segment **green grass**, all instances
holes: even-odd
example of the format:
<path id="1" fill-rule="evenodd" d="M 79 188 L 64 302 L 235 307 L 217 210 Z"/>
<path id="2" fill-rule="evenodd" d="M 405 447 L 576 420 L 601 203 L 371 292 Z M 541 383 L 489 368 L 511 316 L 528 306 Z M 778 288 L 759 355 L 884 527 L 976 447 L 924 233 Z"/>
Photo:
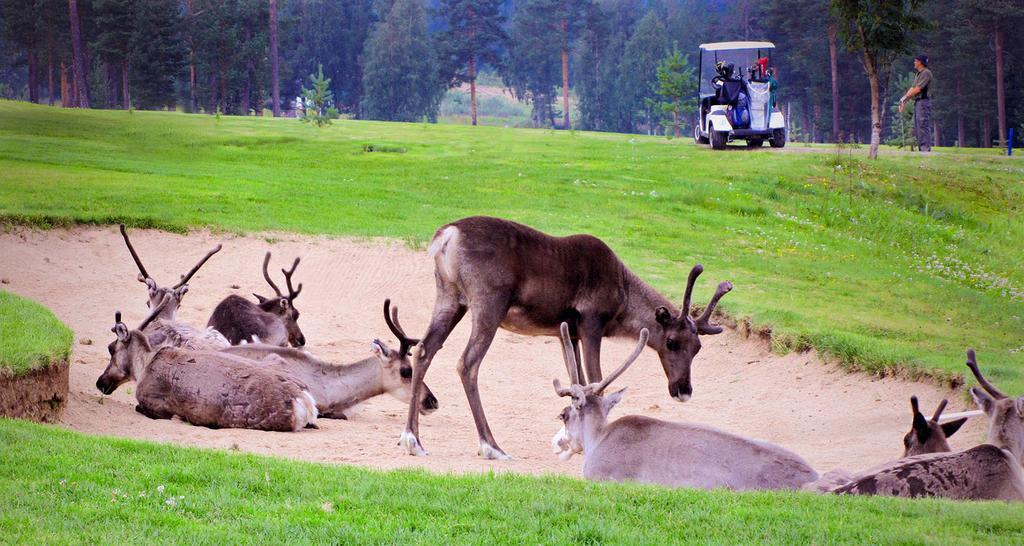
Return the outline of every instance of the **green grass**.
<path id="1" fill-rule="evenodd" d="M 414 471 L 381 472 L 139 442 L 90 437 L 69 431 L 0 419 L 0 512 L 0 542 L 23 543 L 327 543 L 350 544 L 385 543 L 561 544 L 772 543 L 798 544 L 847 543 L 1013 544 L 1024 541 L 1024 522 L 1020 506 L 1001 503 L 957 503 L 945 501 L 880 498 L 820 497 L 807 493 L 766 493 L 734 494 L 722 491 L 671 490 L 646 486 L 592 483 L 561 477 L 536 477 L 511 474 L 453 476 Z"/>
<path id="2" fill-rule="evenodd" d="M 8 373 L 18 375 L 55 363 L 67 361 L 73 336 L 69 328 L 56 318 L 51 311 L 36 303 L 5 291 L 0 290 L 0 374 Z"/>
<path id="3" fill-rule="evenodd" d="M 715 152 L 683 140 L 625 135 L 442 125 L 341 121 L 321 131 L 294 120 L 195 116 L 171 113 L 72 111 L 0 101 L 0 220 L 41 226 L 115 222 L 180 231 L 201 227 L 242 232 L 271 230 L 356 236 L 388 236 L 423 244 L 441 224 L 470 214 L 490 214 L 518 220 L 554 234 L 588 232 L 605 239 L 645 280 L 678 299 L 691 264 L 702 261 L 707 272 L 698 287 L 698 301 L 705 302 L 718 280 L 731 279 L 737 287 L 722 303 L 731 316 L 771 330 L 780 351 L 811 346 L 851 367 L 876 373 L 903 372 L 954 382 L 965 371 L 963 350 L 976 347 L 982 366 L 1006 391 L 1024 392 L 1024 270 L 1022 266 L 1024 163 L 986 151 L 933 155 L 897 154 L 868 162 L 862 150 L 781 153 L 772 150 Z"/>

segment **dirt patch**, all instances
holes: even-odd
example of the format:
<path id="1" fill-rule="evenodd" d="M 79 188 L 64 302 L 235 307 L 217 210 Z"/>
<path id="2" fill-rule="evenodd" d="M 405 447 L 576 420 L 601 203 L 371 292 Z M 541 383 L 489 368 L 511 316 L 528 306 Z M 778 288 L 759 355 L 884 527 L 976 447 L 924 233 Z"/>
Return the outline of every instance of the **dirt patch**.
<path id="1" fill-rule="evenodd" d="M 135 325 L 146 315 L 146 292 L 115 227 L 43 231 L 20 229 L 0 235 L 0 274 L 11 281 L 5 288 L 45 304 L 76 333 L 70 372 L 70 401 L 61 423 L 79 431 L 277 455 L 300 459 L 365 465 L 379 468 L 422 467 L 438 471 L 507 471 L 580 475 L 581 458 L 561 462 L 550 453 L 549 441 L 560 425 L 555 419 L 565 402 L 553 393 L 551 379 L 565 374 L 556 338 L 523 337 L 500 330 L 480 371 L 480 386 L 485 409 L 499 444 L 517 459 L 508 463 L 479 460 L 475 429 L 455 367 L 469 334 L 469 321 L 462 321 L 435 360 L 426 381 L 440 400 L 440 410 L 421 419 L 421 438 L 432 455 L 423 459 L 404 455 L 396 443 L 405 423 L 405 404 L 382 396 L 349 413 L 350 421 L 321 421 L 321 429 L 292 433 L 206 429 L 175 421 L 153 421 L 135 413 L 131 383 L 105 398 L 93 386 L 108 360 L 106 351 L 115 308 L 123 311 L 126 324 Z M 694 398 L 684 405 L 671 400 L 657 355 L 647 350 L 617 383 L 630 389 L 612 416 L 636 413 L 664 419 L 703 423 L 780 444 L 801 454 L 818 469 L 862 469 L 897 457 L 902 451 L 901 438 L 910 426 L 909 396 L 917 394 L 928 412 L 949 392 L 927 384 L 849 374 L 809 353 L 774 356 L 764 341 L 729 331 L 717 336 L 706 336 L 693 368 Z M 172 282 L 218 241 L 225 246 L 193 279 L 178 316 L 194 325 L 203 326 L 217 302 L 229 294 L 268 293 L 259 268 L 265 251 L 273 251 L 273 266 L 281 268 L 297 255 L 303 258 L 295 277 L 305 287 L 295 306 L 302 312 L 300 323 L 313 354 L 333 362 L 350 362 L 368 356 L 370 341 L 377 337 L 394 343 L 382 319 L 381 304 L 387 296 L 400 306 L 403 326 L 413 334 L 426 330 L 434 298 L 433 264 L 426 254 L 393 241 L 363 241 L 277 234 L 245 237 L 198 232 L 185 236 L 140 229 L 131 236 L 150 273 L 163 283 Z M 951 439 L 955 448 L 971 447 L 984 437 L 984 426 L 976 420 Z M 604 362 L 611 366 L 625 358 L 633 348 L 633 340 L 606 341 Z M 729 271 L 712 271 L 704 283 L 729 277 Z M 964 409 L 958 396 L 952 396 L 949 412 Z"/>
<path id="2" fill-rule="evenodd" d="M 14 375 L 4 370 L 0 372 L 0 417 L 17 418 L 49 423 L 55 423 L 60 421 L 68 400 L 69 388 L 69 362 L 57 362 L 47 366 L 33 369 L 23 374 Z"/>

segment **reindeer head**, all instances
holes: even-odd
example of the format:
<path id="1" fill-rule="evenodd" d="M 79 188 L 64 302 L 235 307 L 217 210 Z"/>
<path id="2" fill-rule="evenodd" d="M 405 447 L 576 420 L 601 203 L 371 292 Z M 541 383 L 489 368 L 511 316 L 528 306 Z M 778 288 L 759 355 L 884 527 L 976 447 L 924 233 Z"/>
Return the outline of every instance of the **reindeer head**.
<path id="1" fill-rule="evenodd" d="M 122 321 L 120 311 L 115 312 L 115 323 L 111 330 L 116 335 L 116 339 L 108 347 L 110 358 L 108 365 L 96 382 L 96 387 L 104 394 L 108 395 L 112 393 L 122 384 L 130 380 L 137 380 L 139 371 L 136 367 L 141 361 L 144 355 L 153 351 L 142 330 L 152 321 L 163 312 L 166 306 L 170 305 L 172 300 L 169 296 L 165 296 L 163 300 L 152 309 L 148 317 L 134 330 L 130 331 Z"/>
<path id="2" fill-rule="evenodd" d="M 1024 396 L 1015 399 L 1008 397 L 987 380 L 980 372 L 973 349 L 967 349 L 967 364 L 978 381 L 982 388 L 972 387 L 970 393 L 976 404 L 989 418 L 989 425 L 988 442 L 998 447 L 1008 450 L 1024 465 Z"/>
<path id="3" fill-rule="evenodd" d="M 203 265 L 223 247 L 219 244 L 205 255 L 189 272 L 182 276 L 179 282 L 171 287 L 160 287 L 156 281 L 150 276 L 144 267 L 127 234 L 125 224 L 120 224 L 120 232 L 139 271 L 138 280 L 146 285 L 148 289 L 148 297 L 147 306 L 152 310 L 166 298 L 171 299 L 163 309 L 161 318 L 173 319 L 175 312 L 180 306 L 182 298 L 188 291 L 188 282 Z"/>
<path id="4" fill-rule="evenodd" d="M 391 307 L 390 299 L 386 299 L 384 303 L 384 318 L 389 328 L 399 341 L 399 350 L 393 350 L 379 340 L 374 340 L 373 349 L 376 356 L 381 360 L 382 370 L 382 383 L 386 391 L 397 399 L 407 403 L 412 399 L 412 382 L 413 370 L 409 356 L 410 349 L 418 344 L 420 340 L 408 337 L 401 326 L 398 317 L 398 306 Z M 419 405 L 421 414 L 429 414 L 439 408 L 438 400 L 428 387 L 424 383 Z"/>
<path id="5" fill-rule="evenodd" d="M 903 441 L 905 449 L 903 457 L 907 457 L 921 454 L 947 452 L 952 451 L 946 439 L 956 433 L 966 421 L 966 417 L 940 424 L 939 420 L 948 402 L 943 398 L 929 421 L 919 410 L 919 404 L 916 396 L 911 396 L 911 404 L 913 415 L 912 428 L 905 436 Z"/>
<path id="6" fill-rule="evenodd" d="M 724 328 L 710 323 L 710 318 L 720 299 L 732 289 L 732 284 L 727 281 L 719 284 L 714 295 L 700 317 L 695 320 L 690 316 L 692 290 L 697 278 L 703 271 L 703 266 L 697 263 L 689 274 L 683 305 L 676 315 L 666 307 L 658 307 L 655 311 L 655 318 L 660 328 L 653 331 L 650 338 L 651 347 L 657 350 L 667 379 L 670 396 L 681 402 L 687 401 L 692 394 L 692 387 L 690 373 L 692 361 L 701 348 L 700 335 L 711 335 L 721 333 Z"/>
<path id="7" fill-rule="evenodd" d="M 575 454 L 584 452 L 584 444 L 588 431 L 595 433 L 601 430 L 607 422 L 609 413 L 616 404 L 620 402 L 626 389 L 622 389 L 606 396 L 603 391 L 637 359 L 648 341 L 649 331 L 645 328 L 641 330 L 638 344 L 633 352 L 621 366 L 600 382 L 586 385 L 581 385 L 582 370 L 576 360 L 569 332 L 568 324 L 563 322 L 560 327 L 563 346 L 563 355 L 570 378 L 570 384 L 568 388 L 563 387 L 558 379 L 553 380 L 554 389 L 558 395 L 571 397 L 571 404 L 564 408 L 559 417 L 563 424 L 562 428 L 552 439 L 552 449 L 563 461 Z"/>
<path id="8" fill-rule="evenodd" d="M 306 342 L 305 338 L 297 323 L 300 314 L 294 305 L 294 301 L 302 290 L 301 282 L 296 289 L 292 283 L 292 276 L 301 258 L 296 258 L 290 270 L 281 269 L 286 281 L 289 295 L 285 296 L 271 279 L 268 270 L 268 265 L 272 254 L 267 251 L 263 264 L 263 274 L 266 281 L 275 292 L 275 297 L 266 298 L 258 294 L 253 293 L 259 303 L 259 307 L 264 311 L 276 315 L 281 321 L 287 333 L 289 344 L 295 347 L 303 347 Z"/>

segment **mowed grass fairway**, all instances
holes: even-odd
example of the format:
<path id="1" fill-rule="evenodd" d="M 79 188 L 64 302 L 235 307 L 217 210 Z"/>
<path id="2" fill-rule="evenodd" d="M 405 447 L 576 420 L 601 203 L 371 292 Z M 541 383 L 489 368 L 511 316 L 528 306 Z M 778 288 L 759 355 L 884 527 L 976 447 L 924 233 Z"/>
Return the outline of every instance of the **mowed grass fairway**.
<path id="1" fill-rule="evenodd" d="M 930 156 L 886 155 L 877 161 L 863 159 L 864 150 L 802 149 L 715 152 L 683 140 L 624 135 L 441 125 L 342 121 L 322 130 L 288 119 L 195 116 L 170 113 L 65 110 L 0 101 L 0 220 L 41 225 L 118 222 L 181 231 L 196 227 L 242 231 L 276 230 L 358 236 L 388 236 L 423 245 L 443 223 L 468 215 L 485 213 L 517 220 L 557 235 L 585 232 L 602 237 L 642 277 L 669 295 L 680 297 L 689 268 L 698 261 L 706 265 L 696 300 L 704 303 L 719 280 L 731 279 L 737 288 L 723 300 L 723 308 L 734 317 L 771 330 L 779 350 L 812 346 L 845 364 L 869 371 L 903 370 L 948 380 L 965 372 L 963 349 L 974 346 L 985 371 L 1007 391 L 1024 393 L 1024 274 L 1022 267 L 1024 163 L 986 150 Z"/>
<path id="2" fill-rule="evenodd" d="M 454 477 L 417 471 L 381 472 L 160 445 L 135 441 L 94 438 L 50 427 L 0 420 L 0 445 L 18 447 L 0 451 L 0 542 L 23 543 L 312 543 L 357 544 L 377 543 L 568 544 L 768 543 L 801 544 L 847 543 L 1012 544 L 1024 541 L 1024 519 L 1019 506 L 1002 503 L 956 503 L 948 501 L 817 496 L 809 493 L 731 493 L 723 491 L 672 490 L 646 486 L 593 483 L 558 477 L 541 478 L 511 474 Z"/>

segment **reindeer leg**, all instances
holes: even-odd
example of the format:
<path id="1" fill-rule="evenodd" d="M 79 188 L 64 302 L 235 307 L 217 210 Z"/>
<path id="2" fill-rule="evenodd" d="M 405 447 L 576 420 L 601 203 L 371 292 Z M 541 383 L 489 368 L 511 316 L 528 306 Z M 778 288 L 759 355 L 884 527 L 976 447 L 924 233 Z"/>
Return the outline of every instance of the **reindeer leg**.
<path id="1" fill-rule="evenodd" d="M 413 348 L 413 365 L 412 392 L 406 426 L 399 440 L 399 445 L 403 446 L 410 455 L 424 456 L 429 454 L 421 445 L 418 436 L 419 403 L 425 375 L 436 353 L 466 312 L 466 307 L 459 304 L 457 294 L 452 294 L 452 297 L 444 297 L 446 293 L 439 284 L 439 298 L 435 306 L 434 314 L 426 335 L 417 347 Z"/>
<path id="2" fill-rule="evenodd" d="M 504 308 L 474 310 L 473 316 L 474 322 L 470 340 L 459 363 L 459 372 L 475 422 L 480 442 L 479 455 L 486 459 L 496 459 L 507 460 L 512 459 L 497 444 L 487 422 L 478 389 L 478 374 L 480 365 L 506 312 Z"/>
<path id="3" fill-rule="evenodd" d="M 593 383 L 602 381 L 602 374 L 600 362 L 600 350 L 602 339 L 603 327 L 595 321 L 585 319 L 580 322 L 579 335 L 582 341 L 583 355 L 583 361 L 586 373 L 585 383 Z"/>

